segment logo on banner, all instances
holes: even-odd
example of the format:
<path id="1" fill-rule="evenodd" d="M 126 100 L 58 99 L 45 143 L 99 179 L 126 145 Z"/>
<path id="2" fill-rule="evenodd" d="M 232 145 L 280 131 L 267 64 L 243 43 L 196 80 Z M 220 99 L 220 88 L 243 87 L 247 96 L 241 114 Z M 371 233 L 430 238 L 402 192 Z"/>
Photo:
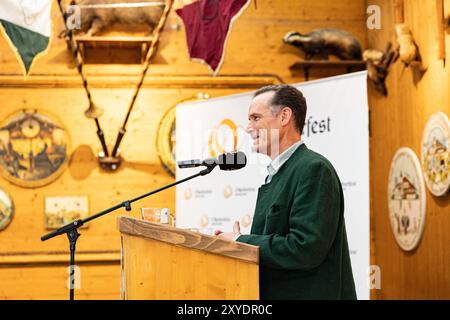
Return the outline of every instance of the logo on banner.
<path id="1" fill-rule="evenodd" d="M 223 193 L 225 198 L 227 199 L 233 194 L 233 190 L 231 186 L 229 185 L 227 185 L 224 189 L 224 193 Z"/>
<path id="2" fill-rule="evenodd" d="M 248 214 L 244 215 L 241 219 L 241 225 L 246 228 L 250 226 L 252 222 L 252 215 Z"/>
<path id="3" fill-rule="evenodd" d="M 221 154 L 228 152 L 233 152 L 238 150 L 242 146 L 243 142 L 243 134 L 245 133 L 245 129 L 241 126 L 237 126 L 231 119 L 223 119 L 212 131 L 210 135 L 208 144 L 209 152 L 212 157 L 216 157 Z"/>
<path id="4" fill-rule="evenodd" d="M 186 190 L 185 188 L 184 195 L 185 200 L 187 200 L 191 199 L 192 195 L 192 191 L 191 188 L 187 188 Z"/>
<path id="5" fill-rule="evenodd" d="M 209 217 L 207 215 L 203 215 L 200 219 L 200 227 L 204 228 L 208 226 L 209 224 Z"/>

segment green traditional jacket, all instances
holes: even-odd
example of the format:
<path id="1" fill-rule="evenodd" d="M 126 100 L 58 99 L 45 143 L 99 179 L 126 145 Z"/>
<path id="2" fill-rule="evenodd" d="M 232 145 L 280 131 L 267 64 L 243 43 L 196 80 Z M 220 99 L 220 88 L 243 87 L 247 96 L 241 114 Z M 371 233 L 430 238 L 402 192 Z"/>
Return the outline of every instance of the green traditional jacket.
<path id="1" fill-rule="evenodd" d="M 259 189 L 253 222 L 250 235 L 240 235 L 236 241 L 259 246 L 260 258 L 260 299 L 356 299 L 356 295 L 346 234 L 344 218 L 344 200 L 342 187 L 337 174 L 329 161 L 321 155 L 309 150 L 303 143 L 283 165 L 268 184 L 262 185 Z"/>

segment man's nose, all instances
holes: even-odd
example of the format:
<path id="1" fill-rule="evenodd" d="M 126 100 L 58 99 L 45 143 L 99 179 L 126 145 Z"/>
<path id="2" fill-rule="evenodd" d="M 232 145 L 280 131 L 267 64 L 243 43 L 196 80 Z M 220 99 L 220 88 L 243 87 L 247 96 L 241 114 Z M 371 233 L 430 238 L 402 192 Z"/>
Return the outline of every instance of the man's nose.
<path id="1" fill-rule="evenodd" d="M 254 129 L 251 124 L 252 123 L 249 123 L 246 129 L 246 132 L 249 134 L 251 134 Z"/>

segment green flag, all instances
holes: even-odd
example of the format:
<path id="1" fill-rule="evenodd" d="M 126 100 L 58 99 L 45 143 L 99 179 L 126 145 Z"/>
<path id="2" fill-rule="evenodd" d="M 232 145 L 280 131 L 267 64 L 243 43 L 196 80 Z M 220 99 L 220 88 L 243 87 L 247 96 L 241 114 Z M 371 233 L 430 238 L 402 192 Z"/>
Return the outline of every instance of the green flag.
<path id="1" fill-rule="evenodd" d="M 3 32 L 10 42 L 23 65 L 26 74 L 28 74 L 32 64 L 36 56 L 47 49 L 49 43 L 51 28 L 51 0 L 0 0 L 0 26 Z"/>

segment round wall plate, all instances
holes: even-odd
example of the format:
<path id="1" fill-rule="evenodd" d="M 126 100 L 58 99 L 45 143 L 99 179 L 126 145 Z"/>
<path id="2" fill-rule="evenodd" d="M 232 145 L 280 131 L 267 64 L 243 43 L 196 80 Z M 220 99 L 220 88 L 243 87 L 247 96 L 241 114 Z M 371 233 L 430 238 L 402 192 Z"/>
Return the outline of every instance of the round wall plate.
<path id="1" fill-rule="evenodd" d="M 7 192 L 1 188 L 0 189 L 0 231 L 4 230 L 10 223 L 12 221 L 14 213 L 14 206 L 13 202 L 11 198 Z"/>
<path id="2" fill-rule="evenodd" d="M 66 167 L 69 158 L 68 153 L 70 142 L 68 133 L 61 123 L 52 116 L 45 112 L 34 109 L 25 109 L 11 115 L 0 123 L 0 171 L 5 178 L 11 182 L 20 186 L 33 188 L 42 186 L 52 182 L 61 174 Z"/>
<path id="3" fill-rule="evenodd" d="M 158 155 L 162 164 L 166 171 L 170 173 L 170 174 L 175 177 L 176 165 L 176 105 L 168 110 L 164 115 L 160 122 L 157 130 L 156 145 Z"/>
<path id="4" fill-rule="evenodd" d="M 196 96 L 183 99 L 177 102 L 166 111 L 159 123 L 157 131 L 156 144 L 157 153 L 164 168 L 170 175 L 175 176 L 177 163 L 176 162 L 176 109 L 177 105 L 187 102 L 209 99 L 209 95 L 204 93 L 200 93 Z"/>
<path id="5" fill-rule="evenodd" d="M 443 112 L 439 112 L 432 115 L 426 124 L 423 135 L 421 147 L 421 160 L 426 184 L 430 192 L 436 196 L 442 196 L 446 194 L 449 189 L 450 183 L 450 123 L 448 117 Z"/>
<path id="6" fill-rule="evenodd" d="M 414 151 L 409 148 L 401 148 L 396 153 L 391 163 L 388 186 L 388 203 L 391 226 L 393 233 L 398 244 L 403 250 L 408 251 L 415 249 L 418 245 L 422 237 L 425 223 L 426 205 L 426 199 L 425 188 L 420 163 Z"/>

